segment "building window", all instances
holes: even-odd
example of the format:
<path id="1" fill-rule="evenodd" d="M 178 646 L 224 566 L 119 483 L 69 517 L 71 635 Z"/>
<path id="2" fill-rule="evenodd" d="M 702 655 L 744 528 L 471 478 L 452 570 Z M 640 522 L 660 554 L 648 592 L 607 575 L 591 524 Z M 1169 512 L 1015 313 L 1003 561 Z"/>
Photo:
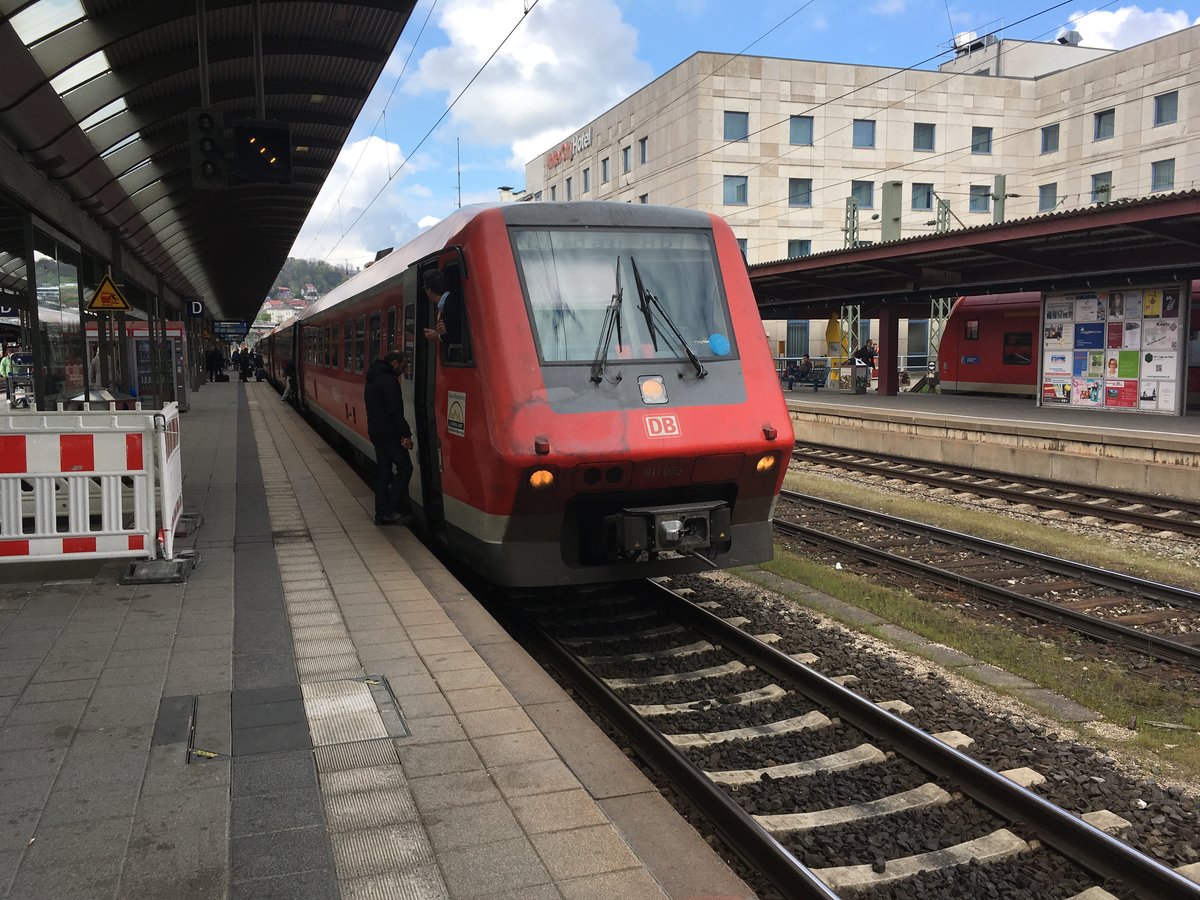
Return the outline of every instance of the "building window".
<path id="1" fill-rule="evenodd" d="M 790 145 L 813 145 L 813 117 L 800 115 L 790 116 Z"/>
<path id="2" fill-rule="evenodd" d="M 743 238 L 737 238 L 736 241 L 744 260 L 746 259 L 747 251 L 747 239 Z"/>
<path id="3" fill-rule="evenodd" d="M 644 205 L 648 204 L 648 194 L 639 195 L 639 203 Z"/>
<path id="4" fill-rule="evenodd" d="M 1091 193 L 1091 200 L 1095 203 L 1103 203 L 1111 201 L 1112 187 L 1112 172 L 1108 171 L 1091 175 L 1092 188 Z"/>
<path id="5" fill-rule="evenodd" d="M 911 208 L 914 210 L 931 210 L 933 205 L 933 184 L 929 183 L 913 183 L 911 187 Z"/>
<path id="6" fill-rule="evenodd" d="M 993 129 L 990 127 L 984 127 L 976 126 L 972 128 L 972 136 L 971 147 L 972 153 L 979 154 L 991 154 L 992 150 L 992 135 Z"/>
<path id="7" fill-rule="evenodd" d="M 873 208 L 873 181 L 851 181 L 851 197 L 856 200 L 859 208 Z"/>
<path id="8" fill-rule="evenodd" d="M 1176 122 L 1178 113 L 1178 91 L 1174 91 L 1154 97 L 1154 125 L 1157 126 Z"/>
<path id="9" fill-rule="evenodd" d="M 872 120 L 857 119 L 853 121 L 853 131 L 852 146 L 856 148 L 873 148 L 875 145 L 875 122 Z"/>
<path id="10" fill-rule="evenodd" d="M 1058 204 L 1057 183 L 1051 183 L 1039 186 L 1039 204 L 1038 208 L 1039 212 L 1045 212 L 1055 209 Z"/>
<path id="11" fill-rule="evenodd" d="M 601 179 L 602 183 L 608 183 L 610 179 L 610 161 L 608 157 L 601 159 Z"/>
<path id="12" fill-rule="evenodd" d="M 796 258 L 806 256 L 811 254 L 811 240 L 805 239 L 796 239 L 787 241 L 787 258 Z"/>
<path id="13" fill-rule="evenodd" d="M 1059 131 L 1060 127 L 1057 123 L 1052 125 L 1046 126 L 1041 129 L 1041 153 L 1044 154 L 1057 152 L 1059 148 Z"/>
<path id="14" fill-rule="evenodd" d="M 913 146 L 914 151 L 933 151 L 935 148 L 935 125 L 931 123 L 914 123 Z"/>
<path id="15" fill-rule="evenodd" d="M 812 178 L 789 178 L 789 194 L 788 205 L 792 207 L 812 207 Z"/>
<path id="16" fill-rule="evenodd" d="M 748 122 L 748 112 L 724 111 L 724 141 L 747 141 L 749 133 Z"/>
<path id="17" fill-rule="evenodd" d="M 557 188 L 555 185 L 551 185 L 549 191 L 550 189 L 550 202 L 556 201 Z"/>
<path id="18" fill-rule="evenodd" d="M 1175 171 L 1175 159 L 1151 162 L 1151 192 L 1168 191 L 1174 189 Z"/>
<path id="19" fill-rule="evenodd" d="M 644 137 L 638 140 L 639 158 L 639 164 L 646 164 L 648 161 L 648 137 Z"/>
<path id="20" fill-rule="evenodd" d="M 631 147 L 624 147 L 621 151 L 622 174 L 628 174 L 631 170 Z"/>
<path id="21" fill-rule="evenodd" d="M 723 202 L 727 205 L 746 205 L 748 201 L 748 176 L 724 176 L 724 191 Z"/>
<path id="22" fill-rule="evenodd" d="M 990 209 L 991 195 L 991 188 L 986 185 L 970 185 L 969 212 L 988 212 Z"/>
<path id="23" fill-rule="evenodd" d="M 573 199 L 573 177 L 568 176 L 565 181 L 566 199 L 569 201 Z"/>
<path id="24" fill-rule="evenodd" d="M 581 193 L 588 193 L 590 190 L 590 168 L 586 168 L 582 170 L 582 184 Z"/>
<path id="25" fill-rule="evenodd" d="M 1094 114 L 1094 141 L 1110 139 L 1114 136 L 1115 130 L 1115 109 L 1109 109 Z"/>

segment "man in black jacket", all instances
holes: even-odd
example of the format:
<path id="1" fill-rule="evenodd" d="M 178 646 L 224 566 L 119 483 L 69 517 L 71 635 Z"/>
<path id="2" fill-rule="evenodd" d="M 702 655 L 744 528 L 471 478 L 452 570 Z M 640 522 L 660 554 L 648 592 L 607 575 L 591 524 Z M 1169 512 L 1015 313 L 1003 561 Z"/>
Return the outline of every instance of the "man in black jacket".
<path id="1" fill-rule="evenodd" d="M 413 448 L 412 433 L 404 415 L 404 403 L 398 378 L 406 370 L 407 356 L 399 351 L 392 351 L 372 362 L 367 370 L 364 394 L 368 435 L 374 446 L 377 466 L 374 486 L 375 498 L 375 525 L 410 524 L 414 518 L 408 512 L 408 485 L 413 472 L 409 451 Z"/>

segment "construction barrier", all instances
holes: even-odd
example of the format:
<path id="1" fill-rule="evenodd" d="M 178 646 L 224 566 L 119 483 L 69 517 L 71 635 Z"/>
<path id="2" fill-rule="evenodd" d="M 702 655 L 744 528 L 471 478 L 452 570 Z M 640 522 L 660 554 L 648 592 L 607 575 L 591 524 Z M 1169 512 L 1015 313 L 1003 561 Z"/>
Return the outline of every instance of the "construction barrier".
<path id="1" fill-rule="evenodd" d="M 174 531 L 182 513 L 182 481 L 178 405 L 172 402 L 159 411 L 39 411 L 0 416 L 0 563 L 35 560 L 128 557 L 172 559 Z"/>

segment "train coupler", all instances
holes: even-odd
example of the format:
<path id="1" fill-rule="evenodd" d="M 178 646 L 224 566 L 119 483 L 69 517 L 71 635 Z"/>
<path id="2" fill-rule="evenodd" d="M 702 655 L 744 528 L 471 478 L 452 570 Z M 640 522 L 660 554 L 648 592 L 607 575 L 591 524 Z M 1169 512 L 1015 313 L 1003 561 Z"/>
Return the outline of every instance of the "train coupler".
<path id="1" fill-rule="evenodd" d="M 663 506 L 627 508 L 608 518 L 611 552 L 625 558 L 635 558 L 644 552 L 649 553 L 672 551 L 688 554 L 728 552 L 731 545 L 730 531 L 731 513 L 729 505 L 721 501 Z"/>

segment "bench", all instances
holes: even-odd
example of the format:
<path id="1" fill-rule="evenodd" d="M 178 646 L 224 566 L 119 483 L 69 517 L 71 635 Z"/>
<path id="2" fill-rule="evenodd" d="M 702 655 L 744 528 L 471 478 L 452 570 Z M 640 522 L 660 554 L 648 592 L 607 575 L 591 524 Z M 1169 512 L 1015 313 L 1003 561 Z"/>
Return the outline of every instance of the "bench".
<path id="1" fill-rule="evenodd" d="M 801 385 L 811 385 L 815 393 L 819 388 L 827 386 L 829 371 L 828 367 L 818 366 L 814 366 L 808 376 L 796 378 L 794 382 L 793 387 Z M 787 374 L 781 374 L 781 385 L 786 388 L 788 380 Z"/>

